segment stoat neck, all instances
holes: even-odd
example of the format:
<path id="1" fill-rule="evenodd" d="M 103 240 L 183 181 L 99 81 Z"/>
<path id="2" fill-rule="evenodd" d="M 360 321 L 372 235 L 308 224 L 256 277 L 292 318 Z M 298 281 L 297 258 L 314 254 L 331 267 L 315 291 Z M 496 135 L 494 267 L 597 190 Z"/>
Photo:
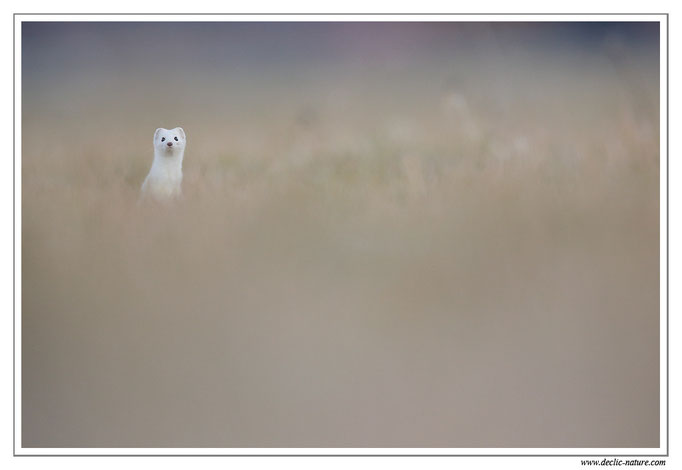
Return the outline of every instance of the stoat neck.
<path id="1" fill-rule="evenodd" d="M 168 154 L 161 154 L 156 151 L 152 167 L 153 172 L 170 174 L 181 173 L 184 151 L 176 153 Z"/>

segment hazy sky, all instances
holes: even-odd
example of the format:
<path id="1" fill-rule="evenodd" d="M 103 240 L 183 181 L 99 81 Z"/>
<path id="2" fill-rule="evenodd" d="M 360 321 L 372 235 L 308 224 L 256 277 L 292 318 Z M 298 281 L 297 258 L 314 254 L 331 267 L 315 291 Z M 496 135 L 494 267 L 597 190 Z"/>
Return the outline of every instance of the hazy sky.
<path id="1" fill-rule="evenodd" d="M 407 60 L 431 54 L 483 53 L 491 47 L 505 51 L 522 49 L 533 50 L 540 48 L 561 50 L 569 48 L 589 52 L 613 42 L 629 47 L 658 48 L 659 23 L 592 22 L 556 23 L 415 23 L 270 22 L 204 22 L 182 23 L 160 22 L 79 22 L 27 22 L 22 25 L 22 60 L 25 74 L 60 73 L 64 70 L 110 64 L 121 66 L 144 64 L 148 66 L 172 69 L 181 66 L 218 67 L 254 63 L 271 63 L 299 61 L 346 61 Z"/>
<path id="2" fill-rule="evenodd" d="M 583 73 L 591 67 L 608 71 L 627 62 L 655 74 L 659 67 L 659 25 L 655 22 L 560 22 L 548 23 L 510 22 L 494 23 L 462 22 L 33 22 L 22 23 L 22 92 L 25 122 L 34 117 L 72 118 L 80 122 L 87 107 L 100 118 L 114 115 L 117 109 L 128 113 L 131 100 L 142 110 L 160 117 L 182 110 L 184 121 L 191 110 L 204 114 L 218 101 L 233 107 L 239 100 L 251 106 L 259 99 L 271 103 L 268 93 L 289 83 L 289 91 L 278 96 L 292 101 L 297 93 L 301 102 L 312 98 L 316 86 L 326 97 L 338 90 L 353 90 L 373 73 L 380 73 L 386 86 L 395 88 L 400 80 L 419 75 L 422 81 L 405 81 L 394 94 L 405 98 L 416 86 L 444 90 L 455 80 L 461 88 L 468 81 L 483 82 L 487 94 L 499 101 L 500 94 L 516 94 L 512 81 L 533 81 L 533 75 L 563 68 L 559 80 L 574 80 L 566 74 Z"/>

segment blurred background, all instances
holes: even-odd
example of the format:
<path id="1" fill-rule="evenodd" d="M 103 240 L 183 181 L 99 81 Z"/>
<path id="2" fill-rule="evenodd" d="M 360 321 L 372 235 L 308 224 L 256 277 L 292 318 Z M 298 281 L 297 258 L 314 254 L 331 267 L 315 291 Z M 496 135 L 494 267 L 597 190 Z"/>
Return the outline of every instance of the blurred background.
<path id="1" fill-rule="evenodd" d="M 659 447 L 659 23 L 425 23 L 23 22 L 22 27 L 22 445 L 28 447 Z M 182 126 L 187 133 L 182 201 L 172 205 L 137 205 L 139 189 L 153 159 L 152 137 L 156 128 Z"/>

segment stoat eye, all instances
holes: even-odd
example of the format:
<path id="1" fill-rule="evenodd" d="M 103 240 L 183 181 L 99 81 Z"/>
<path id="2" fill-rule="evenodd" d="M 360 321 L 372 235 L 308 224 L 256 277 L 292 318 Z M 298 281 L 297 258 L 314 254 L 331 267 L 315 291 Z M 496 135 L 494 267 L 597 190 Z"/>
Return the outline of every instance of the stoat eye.
<path id="1" fill-rule="evenodd" d="M 161 142 L 164 142 L 165 141 L 165 137 L 162 137 Z"/>
<path id="2" fill-rule="evenodd" d="M 173 138 L 175 139 L 173 140 L 178 141 L 178 137 L 177 136 Z"/>

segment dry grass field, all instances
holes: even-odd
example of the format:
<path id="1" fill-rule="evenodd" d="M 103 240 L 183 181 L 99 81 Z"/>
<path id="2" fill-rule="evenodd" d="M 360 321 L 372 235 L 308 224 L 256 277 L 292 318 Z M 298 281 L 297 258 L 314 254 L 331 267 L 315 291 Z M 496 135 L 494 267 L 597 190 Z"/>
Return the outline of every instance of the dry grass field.
<path id="1" fill-rule="evenodd" d="M 505 47 L 505 31 L 450 56 L 439 53 L 339 61 L 321 59 L 249 62 L 234 68 L 210 65 L 187 44 L 172 49 L 183 56 L 149 69 L 126 56 L 130 43 L 114 47 L 87 36 L 68 39 L 96 50 L 89 55 L 63 41 L 42 39 L 36 27 L 25 30 L 21 172 L 22 236 L 22 440 L 26 447 L 658 447 L 659 441 L 659 127 L 658 50 L 608 38 L 596 47 Z M 182 126 L 187 134 L 182 202 L 172 205 L 137 205 L 139 188 L 152 162 L 152 136 L 156 128 Z"/>

